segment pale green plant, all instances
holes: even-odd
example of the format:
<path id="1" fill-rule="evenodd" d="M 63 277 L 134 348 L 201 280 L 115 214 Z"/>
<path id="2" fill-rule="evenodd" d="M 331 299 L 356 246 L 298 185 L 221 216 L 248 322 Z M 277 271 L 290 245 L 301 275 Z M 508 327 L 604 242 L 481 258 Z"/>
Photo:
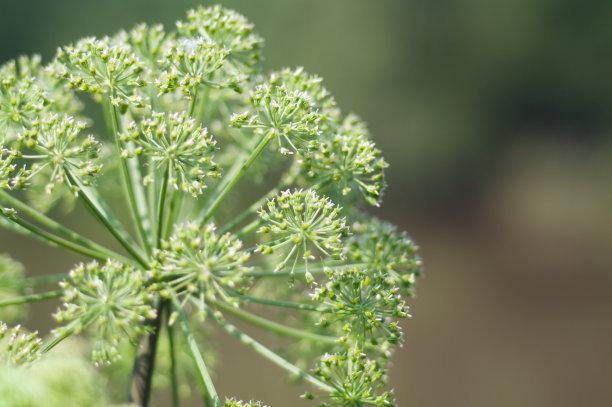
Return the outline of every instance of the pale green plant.
<path id="1" fill-rule="evenodd" d="M 405 234 L 357 209 L 362 205 L 379 206 L 385 185 L 384 172 L 387 165 L 363 121 L 353 114 L 344 115 L 319 77 L 297 68 L 262 74 L 260 64 L 263 41 L 250 22 L 237 13 L 219 6 L 193 9 L 174 31 L 145 23 L 110 37 L 85 39 L 59 49 L 54 60 L 43 68 L 37 56 L 6 63 L 0 70 L 0 226 L 84 257 L 70 272 L 44 277 L 59 283 L 57 290 L 35 292 L 42 278 L 27 278 L 18 264 L 0 257 L 0 308 L 56 298 L 62 302 L 54 317 L 60 325 L 44 338 L 0 324 L 0 358 L 22 375 L 21 364 L 34 371 L 48 361 L 57 345 L 75 334 L 87 337 L 95 365 L 133 363 L 129 402 L 144 406 L 149 404 L 157 354 L 175 406 L 180 405 L 184 387 L 199 386 L 206 405 L 235 407 L 264 406 L 261 402 L 224 398 L 216 391 L 210 366 L 211 329 L 223 331 L 313 388 L 302 396 L 323 406 L 394 406 L 392 391 L 387 388 L 387 367 L 393 349 L 403 341 L 399 320 L 409 316 L 405 300 L 413 294 L 415 279 L 422 272 L 418 248 Z M 117 244 L 83 234 L 42 213 L 58 202 L 80 202 Z M 290 339 L 292 344 L 277 353 L 232 323 L 235 319 Z M 102 107 L 107 131 L 99 135 L 87 135 L 91 120 L 86 117 L 81 97 L 88 95 Z M 276 321 L 252 312 L 252 303 L 281 311 Z M 124 368 L 107 367 L 102 369 L 116 383 Z M 123 200 L 109 205 L 121 183 Z M 259 192 L 253 202 L 245 203 L 243 197 Z M 191 368 L 182 363 L 187 354 L 193 362 Z M 46 200 L 44 205 L 27 199 Z"/>

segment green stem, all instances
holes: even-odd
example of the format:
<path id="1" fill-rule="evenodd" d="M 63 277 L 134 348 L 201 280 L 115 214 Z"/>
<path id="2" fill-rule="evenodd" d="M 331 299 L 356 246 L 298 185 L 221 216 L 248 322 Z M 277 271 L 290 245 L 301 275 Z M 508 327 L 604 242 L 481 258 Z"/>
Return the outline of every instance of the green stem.
<path id="1" fill-rule="evenodd" d="M 212 217 L 221 204 L 253 163 L 263 151 L 268 144 L 273 138 L 273 133 L 268 132 L 258 143 L 249 156 L 238 166 L 236 171 L 230 172 L 221 183 L 219 186 L 220 190 L 211 204 L 205 208 L 201 215 L 201 220 L 200 224 L 203 225 Z"/>
<path id="2" fill-rule="evenodd" d="M 56 290 L 47 292 L 28 295 L 0 300 L 0 307 L 10 306 L 13 305 L 17 305 L 58 298 L 62 296 L 63 292 L 62 290 Z"/>
<path id="3" fill-rule="evenodd" d="M 16 227 L 12 230 L 22 233 L 31 237 L 35 237 L 54 247 L 61 247 L 79 254 L 90 258 L 105 261 L 109 257 L 105 254 L 80 245 L 71 241 L 55 235 L 48 232 L 18 217 L 6 217 L 5 219 L 9 222 L 13 222 Z"/>
<path id="4" fill-rule="evenodd" d="M 107 256 L 109 258 L 114 258 L 126 262 L 130 262 L 130 260 L 95 242 L 64 226 L 31 207 L 20 200 L 13 197 L 5 191 L 0 190 L 0 200 L 28 216 L 37 222 L 56 232 L 60 233 L 83 246 Z"/>
<path id="5" fill-rule="evenodd" d="M 79 188 L 78 196 L 84 204 L 115 238 L 142 266 L 147 267 L 147 262 L 139 251 L 135 247 L 135 243 L 123 227 L 110 212 L 110 209 L 100 200 L 96 196 L 93 190 L 85 186 L 68 170 L 66 172 L 69 182 Z"/>
<path id="6" fill-rule="evenodd" d="M 195 339 L 190 329 L 187 318 L 181 308 L 179 304 L 175 303 L 175 307 L 179 315 L 180 324 L 188 344 L 195 366 L 199 373 L 210 399 L 212 400 L 214 407 L 221 407 L 221 403 L 213 382 L 199 349 Z"/>
<path id="7" fill-rule="evenodd" d="M 74 320 L 66 326 L 62 328 L 61 333 L 54 335 L 45 342 L 41 348 L 41 351 L 43 354 L 48 352 L 69 336 L 85 329 L 99 316 L 95 315 L 92 315 L 87 318 L 83 320 L 79 319 Z"/>
<path id="8" fill-rule="evenodd" d="M 287 308 L 310 311 L 323 312 L 331 312 L 331 309 L 329 307 L 313 305 L 311 304 L 297 303 L 289 301 L 275 300 L 255 297 L 247 295 L 235 293 L 236 294 L 231 294 L 243 301 L 266 305 L 269 305 L 283 308 Z"/>
<path id="9" fill-rule="evenodd" d="M 144 221 L 147 217 L 146 212 L 146 206 L 139 205 L 138 201 L 144 202 L 144 192 L 140 193 L 137 201 L 135 190 L 135 183 L 128 166 L 128 160 L 122 158 L 122 150 L 121 141 L 119 136 L 120 130 L 120 121 L 118 112 L 115 106 L 109 103 L 112 127 L 113 128 L 115 144 L 119 158 L 124 188 L 128 202 L 131 215 L 138 232 L 143 245 L 147 248 L 147 252 L 150 252 L 150 249 L 147 232 L 144 227 Z M 137 184 L 142 188 L 142 183 Z"/>
<path id="10" fill-rule="evenodd" d="M 57 283 L 68 277 L 68 273 L 57 273 L 59 274 L 54 274 L 30 277 L 26 279 L 26 284 L 31 287 L 54 283 Z"/>
<path id="11" fill-rule="evenodd" d="M 241 223 L 251 215 L 253 214 L 265 204 L 267 200 L 276 195 L 283 188 L 283 184 L 273 188 L 267 193 L 259 199 L 237 216 L 235 217 L 228 223 L 222 228 L 221 233 L 227 232 L 231 230 Z"/>
<path id="12" fill-rule="evenodd" d="M 172 399 L 172 403 L 173 407 L 180 407 L 180 397 L 178 387 L 177 360 L 175 344 L 174 330 L 173 326 L 167 323 L 166 328 L 168 336 L 169 349 L 170 353 L 170 373 L 171 381 Z M 168 312 L 168 318 L 170 313 Z"/>
<path id="13" fill-rule="evenodd" d="M 338 342 L 338 338 L 336 337 L 321 335 L 306 331 L 301 330 L 283 325 L 235 307 L 219 301 L 210 301 L 211 305 L 213 305 L 217 308 L 235 316 L 258 327 L 274 332 L 280 335 L 294 338 L 303 339 L 332 344 L 336 344 Z"/>
<path id="14" fill-rule="evenodd" d="M 299 172 L 293 169 L 292 173 L 283 179 L 274 187 L 259 199 L 233 219 L 221 229 L 221 233 L 224 233 L 234 228 L 263 206 L 267 201 L 284 189 L 289 187 L 296 179 Z M 251 223 L 244 228 L 249 228 L 254 222 Z M 244 232 L 240 232 L 246 234 L 248 232 Z M 257 225 L 260 223 L 257 220 Z"/>
<path id="15" fill-rule="evenodd" d="M 139 216 L 144 232 L 144 236 L 141 236 L 145 250 L 149 256 L 153 250 L 151 244 L 153 237 L 152 232 L 152 227 L 148 210 L 148 205 L 145 191 L 144 190 L 144 186 L 138 160 L 135 158 L 131 158 L 127 160 L 129 171 L 132 176 L 134 184 L 134 190 L 137 208 Z M 141 230 L 139 233 L 143 233 Z"/>
<path id="16" fill-rule="evenodd" d="M 198 94 L 198 90 L 197 87 L 193 94 L 193 96 L 190 102 L 188 113 L 189 116 L 192 117 L 194 116 L 195 109 L 197 105 Z"/>
<path id="17" fill-rule="evenodd" d="M 168 184 L 169 182 L 170 166 L 168 163 L 164 172 L 158 203 L 157 210 L 157 234 L 156 245 L 158 249 L 161 243 L 163 231 L 164 221 L 164 215 Z"/>
<path id="18" fill-rule="evenodd" d="M 156 357 L 158 340 L 160 332 L 162 315 L 166 304 L 165 302 L 160 302 L 157 307 L 157 314 L 155 318 L 145 322 L 150 331 L 141 337 L 134 362 L 131 378 L 129 402 L 144 407 L 148 406 L 151 394 L 151 387 L 153 374 L 155 367 L 155 361 Z"/>
<path id="19" fill-rule="evenodd" d="M 250 271 L 244 274 L 248 276 L 257 278 L 266 277 L 284 277 L 288 276 L 292 274 L 296 275 L 300 275 L 305 274 L 307 270 L 312 274 L 320 274 L 324 273 L 328 270 L 358 267 L 364 266 L 364 263 L 342 264 L 337 264 L 331 263 L 326 265 L 314 266 L 310 266 L 308 270 L 304 267 L 297 267 L 293 270 L 289 269 L 285 270 L 273 271 Z"/>
<path id="20" fill-rule="evenodd" d="M 166 239 L 172 234 L 176 221 L 180 214 L 181 208 L 182 210 L 183 194 L 177 188 L 173 188 L 171 195 L 170 201 L 170 205 L 166 223 L 164 227 L 164 234 L 163 238 Z"/>
<path id="21" fill-rule="evenodd" d="M 208 309 L 207 312 L 228 334 L 235 337 L 245 345 L 252 349 L 278 366 L 288 371 L 292 374 L 307 381 L 323 391 L 330 392 L 335 391 L 332 387 L 324 383 L 315 377 L 304 371 L 286 360 L 248 335 L 240 330 L 235 326 L 224 319 L 218 312 L 214 312 Z"/>

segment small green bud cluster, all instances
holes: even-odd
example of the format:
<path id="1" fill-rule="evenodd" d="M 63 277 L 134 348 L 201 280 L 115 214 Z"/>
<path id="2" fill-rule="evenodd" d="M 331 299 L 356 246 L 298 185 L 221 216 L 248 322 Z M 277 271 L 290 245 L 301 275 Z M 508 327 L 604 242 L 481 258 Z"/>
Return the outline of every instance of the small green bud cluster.
<path id="1" fill-rule="evenodd" d="M 14 150 L 9 150 L 0 146 L 0 189 L 19 189 L 24 187 L 29 176 L 29 171 L 22 166 L 18 166 L 16 160 L 18 156 L 18 152 Z"/>
<path id="2" fill-rule="evenodd" d="M 352 228 L 354 234 L 347 243 L 345 252 L 348 259 L 355 262 L 363 263 L 371 274 L 378 274 L 389 287 L 398 286 L 403 294 L 409 296 L 413 295 L 416 278 L 422 274 L 422 260 L 418 254 L 418 247 L 408 236 L 405 232 L 399 232 L 394 225 L 374 219 L 370 219 L 363 221 L 357 221 Z"/>
<path id="3" fill-rule="evenodd" d="M 42 174 L 47 178 L 46 191 L 50 194 L 54 187 L 59 184 L 69 183 L 68 172 L 76 175 L 84 185 L 90 185 L 95 177 L 100 173 L 102 167 L 97 161 L 100 150 L 100 143 L 91 135 L 82 138 L 81 133 L 87 126 L 84 122 L 76 120 L 72 116 L 51 114 L 33 122 L 31 127 L 18 136 L 17 148 L 21 155 L 31 159 L 34 163 L 31 167 L 31 176 Z M 32 151 L 32 156 L 27 155 L 28 150 Z"/>
<path id="4" fill-rule="evenodd" d="M 110 259 L 104 265 L 94 262 L 79 265 L 70 272 L 69 278 L 60 284 L 64 291 L 63 301 L 64 305 L 56 312 L 55 317 L 58 322 L 68 322 L 67 326 L 55 329 L 55 335 L 60 336 L 67 334 L 72 330 L 79 331 L 89 327 L 94 334 L 95 340 L 92 358 L 96 364 L 110 363 L 120 357 L 118 349 L 120 344 L 126 337 L 133 339 L 146 331 L 145 320 L 155 318 L 155 310 L 152 306 L 152 295 L 144 288 L 144 276 L 138 270 Z"/>
<path id="5" fill-rule="evenodd" d="M 284 191 L 278 196 L 268 201 L 264 208 L 259 213 L 264 226 L 259 228 L 258 233 L 270 236 L 272 240 L 266 244 L 259 244 L 257 251 L 266 254 L 281 253 L 281 259 L 276 266 L 276 270 L 280 270 L 293 260 L 292 271 L 299 260 L 303 261 L 307 264 L 309 260 L 314 260 L 317 253 L 325 258 L 330 257 L 341 258 L 343 249 L 342 238 L 348 235 L 348 230 L 345 219 L 340 216 L 341 208 L 333 204 L 328 198 L 319 196 L 313 189 L 306 190 Z M 312 275 L 307 275 L 308 279 L 312 281 Z"/>
<path id="6" fill-rule="evenodd" d="M 181 35 L 191 37 L 201 37 L 208 40 L 213 41 L 229 51 L 229 56 L 236 70 L 252 68 L 260 59 L 260 50 L 263 44 L 263 39 L 254 32 L 254 26 L 245 17 L 234 11 L 217 5 L 212 7 L 199 7 L 188 12 L 186 21 L 177 21 L 177 30 Z"/>
<path id="7" fill-rule="evenodd" d="M 126 47 L 112 43 L 110 39 L 106 37 L 102 39 L 88 38 L 84 39 L 71 46 L 67 46 L 57 51 L 56 63 L 53 67 L 55 76 L 66 81 L 71 88 L 98 95 L 108 95 L 111 103 L 125 111 L 129 106 L 144 107 L 144 99 L 134 91 L 145 84 L 142 76 L 143 68 L 142 62 Z"/>
<path id="8" fill-rule="evenodd" d="M 326 284 L 316 289 L 313 294 L 313 299 L 329 306 L 334 311 L 323 317 L 338 319 L 343 323 L 343 329 L 351 342 L 357 341 L 362 343 L 367 339 L 375 343 L 382 338 L 392 344 L 398 344 L 401 339 L 401 332 L 396 318 L 406 318 L 408 315 L 406 306 L 399 292 L 399 288 L 386 284 L 382 275 L 378 274 L 372 276 L 364 269 L 357 267 L 350 267 L 335 271 L 329 271 L 328 280 Z"/>
<path id="9" fill-rule="evenodd" d="M 360 191 L 368 203 L 374 206 L 379 206 L 385 185 L 384 176 L 384 170 L 388 165 L 382 157 L 380 151 L 370 139 L 367 129 L 364 123 L 354 115 L 349 115 L 344 120 L 339 128 L 321 142 L 317 148 L 306 156 L 304 168 L 309 178 L 315 179 L 322 184 L 329 185 L 340 191 L 342 195 L 347 195 L 355 190 Z"/>
<path id="10" fill-rule="evenodd" d="M 352 407 L 368 405 L 390 407 L 395 405 L 391 391 L 380 391 L 386 384 L 385 368 L 376 361 L 369 359 L 366 354 L 356 349 L 350 349 L 341 353 L 327 354 L 322 357 L 318 366 L 315 370 L 315 375 L 334 388 L 329 397 L 333 404 L 323 403 L 322 406 L 332 406 Z"/>
<path id="11" fill-rule="evenodd" d="M 16 63 L 12 61 L 0 67 L 0 144 L 8 144 L 14 140 L 23 127 L 29 126 L 44 109 L 48 101 L 42 89 L 36 83 L 34 78 L 29 76 L 19 77 L 16 67 Z"/>
<path id="12" fill-rule="evenodd" d="M 179 299 L 183 305 L 189 302 L 198 310 L 201 316 L 205 315 L 208 301 L 219 298 L 229 302 L 235 302 L 229 296 L 228 291 L 240 288 L 245 282 L 245 273 L 249 270 L 245 264 L 249 259 L 249 253 L 242 249 L 242 242 L 232 235 L 228 233 L 219 236 L 215 230 L 215 226 L 211 224 L 201 227 L 193 223 L 188 223 L 181 226 L 169 240 L 163 242 L 160 250 L 156 252 L 153 268 L 153 276 L 157 282 L 155 286 L 159 288 L 162 298 L 168 298 Z"/>
<path id="13" fill-rule="evenodd" d="M 40 351 L 42 343 L 36 332 L 30 333 L 25 331 L 18 325 L 10 329 L 4 322 L 0 321 L 0 362 L 11 365 L 21 365 L 33 362 L 40 357 Z"/>
<path id="14" fill-rule="evenodd" d="M 122 136 L 122 140 L 134 142 L 135 148 L 130 151 L 127 147 L 123 151 L 124 157 L 130 157 L 143 155 L 149 158 L 152 165 L 163 172 L 167 172 L 170 185 L 176 189 L 180 189 L 194 196 L 200 195 L 205 187 L 205 177 L 215 177 L 219 175 L 217 167 L 212 158 L 212 154 L 215 150 L 216 142 L 208 133 L 207 129 L 196 124 L 195 120 L 184 113 L 167 113 L 153 112 L 150 116 L 143 119 L 139 125 L 134 122 L 129 124 L 126 132 Z M 150 177 L 144 180 L 148 183 L 153 181 Z"/>
<path id="15" fill-rule="evenodd" d="M 231 119 L 232 126 L 239 128 L 250 128 L 261 134 L 266 134 L 275 139 L 282 154 L 287 155 L 293 152 L 304 153 L 307 148 L 312 148 L 320 132 L 319 127 L 321 116 L 309 94 L 284 83 L 286 81 L 279 81 L 277 76 L 272 76 L 267 83 L 256 86 L 249 96 L 252 110 L 233 115 Z"/>
<path id="16" fill-rule="evenodd" d="M 223 71 L 226 60 L 229 54 L 229 50 L 218 46 L 215 42 L 201 38 L 183 39 L 173 42 L 160 60 L 160 64 L 163 71 L 156 84 L 161 95 L 179 89 L 188 99 L 193 99 L 203 85 L 214 87 L 230 87 L 238 90 L 238 83 L 242 80 L 238 77 L 232 76 Z"/>

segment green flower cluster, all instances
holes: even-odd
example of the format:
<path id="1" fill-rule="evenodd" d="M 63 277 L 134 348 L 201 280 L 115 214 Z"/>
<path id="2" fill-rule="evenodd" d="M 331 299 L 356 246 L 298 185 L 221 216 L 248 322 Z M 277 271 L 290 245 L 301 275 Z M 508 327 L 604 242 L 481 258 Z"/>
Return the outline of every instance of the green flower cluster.
<path id="1" fill-rule="evenodd" d="M 230 302 L 234 301 L 230 298 L 228 291 L 240 288 L 245 282 L 245 273 L 249 270 L 245 264 L 249 259 L 249 253 L 242 249 L 242 242 L 232 235 L 228 233 L 220 235 L 215 231 L 215 226 L 211 224 L 201 227 L 193 223 L 188 223 L 178 227 L 177 231 L 166 241 L 162 242 L 161 249 L 156 252 L 152 274 L 157 282 L 154 286 L 159 287 L 161 297 L 179 300 L 182 306 L 188 302 L 195 306 L 202 317 L 206 314 L 207 302 L 219 298 Z"/>
<path id="2" fill-rule="evenodd" d="M 97 39 L 93 38 L 86 38 L 73 45 L 59 49 L 53 67 L 55 76 L 66 81 L 71 88 L 90 93 L 109 96 L 109 102 L 125 111 L 130 106 L 141 107 L 145 104 L 143 98 L 134 91 L 145 84 L 142 76 L 143 64 L 128 48 L 118 44 L 113 44 L 110 38 Z"/>
<path id="3" fill-rule="evenodd" d="M 313 189 L 308 190 L 284 191 L 278 196 L 268 201 L 264 208 L 259 213 L 264 226 L 259 228 L 258 233 L 265 235 L 270 235 L 272 240 L 266 244 L 259 244 L 257 251 L 265 254 L 282 253 L 280 262 L 276 266 L 276 270 L 280 270 L 293 260 L 291 271 L 295 269 L 296 263 L 301 260 L 307 263 L 316 259 L 315 254 L 319 254 L 324 258 L 330 257 L 335 258 L 341 257 L 343 249 L 342 238 L 348 234 L 348 229 L 344 218 L 340 217 L 341 208 L 335 205 L 327 198 L 318 196 Z M 312 282 L 313 274 L 307 274 L 307 278 Z"/>
<path id="4" fill-rule="evenodd" d="M 167 174 L 169 185 L 176 189 L 180 189 L 194 196 L 200 195 L 205 187 L 205 178 L 219 176 L 218 169 L 212 158 L 216 143 L 214 139 L 209 135 L 207 129 L 197 125 L 195 120 L 183 113 L 173 113 L 167 114 L 154 111 L 150 116 L 143 119 L 138 126 L 134 121 L 128 125 L 127 130 L 122 136 L 122 141 L 132 141 L 135 148 L 122 150 L 125 157 L 142 155 L 150 160 L 150 164 L 162 173 Z M 150 177 L 145 179 L 146 184 L 154 181 Z"/>
<path id="5" fill-rule="evenodd" d="M 95 340 L 92 358 L 96 364 L 110 363 L 120 357 L 118 349 L 121 342 L 126 339 L 133 339 L 146 331 L 145 320 L 155 318 L 155 309 L 151 306 L 152 296 L 144 287 L 144 276 L 132 267 L 110 260 L 103 264 L 95 262 L 79 265 L 70 272 L 69 278 L 61 283 L 64 292 L 63 299 L 63 307 L 56 312 L 55 317 L 58 322 L 67 322 L 68 325 L 55 329 L 55 335 L 59 337 L 88 328 L 94 333 Z"/>
<path id="6" fill-rule="evenodd" d="M 10 329 L 5 323 L 0 321 L 0 362 L 13 366 L 26 364 L 33 362 L 39 358 L 42 344 L 42 340 L 38 336 L 36 332 L 26 332 L 18 325 Z"/>

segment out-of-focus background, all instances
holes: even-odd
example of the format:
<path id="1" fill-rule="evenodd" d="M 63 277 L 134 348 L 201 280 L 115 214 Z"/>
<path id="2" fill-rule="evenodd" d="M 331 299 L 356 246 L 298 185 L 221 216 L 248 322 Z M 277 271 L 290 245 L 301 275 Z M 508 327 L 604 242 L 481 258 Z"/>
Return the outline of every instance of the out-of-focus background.
<path id="1" fill-rule="evenodd" d="M 411 302 L 413 318 L 405 323 L 405 347 L 395 356 L 392 377 L 399 405 L 425 407 L 559 407 L 612 406 L 612 2 L 605 0 L 378 0 L 237 0 L 220 2 L 248 16 L 266 39 L 266 68 L 301 65 L 323 77 L 343 108 L 357 112 L 367 120 L 390 165 L 388 172 L 389 189 L 378 215 L 395 222 L 408 231 L 420 245 L 428 272 L 418 285 L 418 297 Z M 56 47 L 85 36 L 111 33 L 141 21 L 171 23 L 183 16 L 187 8 L 203 2 L 183 0 L 2 0 L 0 7 L 0 61 L 36 52 L 50 59 Z M 282 373 L 229 341 L 223 347 L 218 378 L 221 393 L 265 400 L 273 406 L 303 405 L 285 385 Z M 75 260 L 50 249 L 0 232 L 0 252 L 11 252 L 35 273 L 63 271 Z M 48 307 L 35 307 L 34 319 L 41 330 L 49 327 Z"/>

